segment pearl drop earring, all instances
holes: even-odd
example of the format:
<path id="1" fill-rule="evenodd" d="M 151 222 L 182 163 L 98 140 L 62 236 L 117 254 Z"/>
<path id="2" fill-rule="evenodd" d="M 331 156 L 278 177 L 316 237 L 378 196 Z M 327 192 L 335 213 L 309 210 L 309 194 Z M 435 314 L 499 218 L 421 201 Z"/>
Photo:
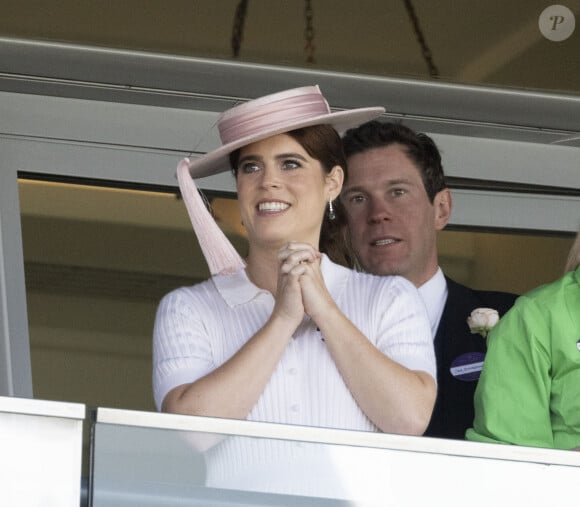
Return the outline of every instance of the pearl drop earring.
<path id="1" fill-rule="evenodd" d="M 336 216 L 336 214 L 335 214 L 331 198 L 329 198 L 329 202 L 328 217 L 331 221 L 335 220 Z"/>

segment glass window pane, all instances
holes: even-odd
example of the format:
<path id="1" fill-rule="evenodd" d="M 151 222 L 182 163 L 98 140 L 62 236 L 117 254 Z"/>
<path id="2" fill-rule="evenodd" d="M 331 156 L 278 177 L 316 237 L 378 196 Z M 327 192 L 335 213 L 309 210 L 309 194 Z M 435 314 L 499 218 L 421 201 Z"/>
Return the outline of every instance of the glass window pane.
<path id="1" fill-rule="evenodd" d="M 154 505 L 158 506 L 257 506 L 364 507 L 390 505 L 461 505 L 477 491 L 477 500 L 469 505 L 545 505 L 547 496 L 557 505 L 574 495 L 580 468 L 574 454 L 548 449 L 536 449 L 437 439 L 419 439 L 407 436 L 197 417 L 186 417 L 170 414 L 137 414 L 116 409 L 103 411 L 99 408 L 94 426 L 92 491 L 94 507 Z M 452 492 L 441 486 L 441 477 L 453 477 L 457 480 Z M 480 488 L 483 475 L 493 487 Z M 416 486 L 420 476 L 421 487 Z"/>
<path id="2" fill-rule="evenodd" d="M 24 180 L 19 181 L 22 215 L 23 244 L 30 332 L 34 395 L 38 398 L 78 401 L 89 405 L 119 407 L 150 410 L 154 408 L 151 396 L 151 336 L 156 307 L 160 298 L 175 287 L 192 284 L 209 276 L 182 202 L 174 194 Z M 216 209 L 227 222 L 231 212 L 225 199 L 217 199 Z M 245 239 L 229 229 L 226 223 L 225 228 L 234 243 L 243 253 Z"/>
<path id="3" fill-rule="evenodd" d="M 174 288 L 207 279 L 209 274 L 182 202 L 171 192 L 147 191 L 30 180 L 19 180 L 34 393 L 35 398 L 81 402 L 87 405 L 154 410 L 151 392 L 151 338 L 156 307 L 161 297 Z M 572 239 L 569 235 L 517 234 L 504 232 L 444 231 L 439 236 L 440 260 L 444 271 L 457 281 L 478 289 L 494 289 L 521 293 L 560 276 Z M 234 198 L 213 198 L 212 205 L 215 217 L 243 256 L 247 250 L 247 244 Z"/>
<path id="4" fill-rule="evenodd" d="M 478 290 L 497 290 L 522 294 L 542 284 L 550 282 L 562 276 L 569 251 L 573 242 L 573 237 L 569 234 L 552 234 L 528 232 L 520 233 L 505 231 L 487 232 L 446 230 L 439 233 L 438 239 L 439 259 L 443 272 L 458 282 Z"/>

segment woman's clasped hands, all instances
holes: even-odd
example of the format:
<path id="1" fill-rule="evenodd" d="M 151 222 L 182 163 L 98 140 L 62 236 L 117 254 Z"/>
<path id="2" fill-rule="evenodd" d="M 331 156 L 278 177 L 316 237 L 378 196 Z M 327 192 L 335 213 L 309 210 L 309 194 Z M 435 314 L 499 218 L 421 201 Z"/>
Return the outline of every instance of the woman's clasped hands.
<path id="1" fill-rule="evenodd" d="M 278 257 L 280 262 L 279 269 L 275 313 L 277 309 L 283 315 L 293 321 L 297 327 L 303 318 L 305 313 L 315 321 L 324 314 L 329 305 L 335 305 L 328 291 L 322 276 L 320 265 L 321 253 L 310 244 L 297 242 L 289 242 L 279 250 Z"/>

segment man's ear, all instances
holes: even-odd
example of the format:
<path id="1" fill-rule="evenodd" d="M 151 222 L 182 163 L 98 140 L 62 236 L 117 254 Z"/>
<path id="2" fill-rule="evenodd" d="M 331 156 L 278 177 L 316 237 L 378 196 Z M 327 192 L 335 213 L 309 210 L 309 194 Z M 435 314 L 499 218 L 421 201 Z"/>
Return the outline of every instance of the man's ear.
<path id="1" fill-rule="evenodd" d="M 326 175 L 327 188 L 329 195 L 332 200 L 336 199 L 339 195 L 341 191 L 344 179 L 344 173 L 343 168 L 337 165 L 333 167 L 331 171 Z"/>
<path id="2" fill-rule="evenodd" d="M 447 224 L 450 218 L 452 207 L 452 197 L 449 189 L 446 188 L 436 193 L 433 204 L 435 217 L 434 215 L 436 230 L 442 230 Z"/>

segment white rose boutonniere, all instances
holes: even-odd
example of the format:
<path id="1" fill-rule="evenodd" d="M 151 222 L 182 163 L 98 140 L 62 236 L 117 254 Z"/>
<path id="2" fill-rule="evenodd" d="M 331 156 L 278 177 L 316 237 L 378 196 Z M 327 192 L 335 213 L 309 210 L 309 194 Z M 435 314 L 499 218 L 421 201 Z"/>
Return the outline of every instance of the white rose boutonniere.
<path id="1" fill-rule="evenodd" d="M 472 334 L 480 333 L 485 339 L 491 329 L 496 325 L 499 320 L 499 314 L 495 309 L 487 308 L 476 308 L 471 313 L 471 314 L 466 320 Z"/>

